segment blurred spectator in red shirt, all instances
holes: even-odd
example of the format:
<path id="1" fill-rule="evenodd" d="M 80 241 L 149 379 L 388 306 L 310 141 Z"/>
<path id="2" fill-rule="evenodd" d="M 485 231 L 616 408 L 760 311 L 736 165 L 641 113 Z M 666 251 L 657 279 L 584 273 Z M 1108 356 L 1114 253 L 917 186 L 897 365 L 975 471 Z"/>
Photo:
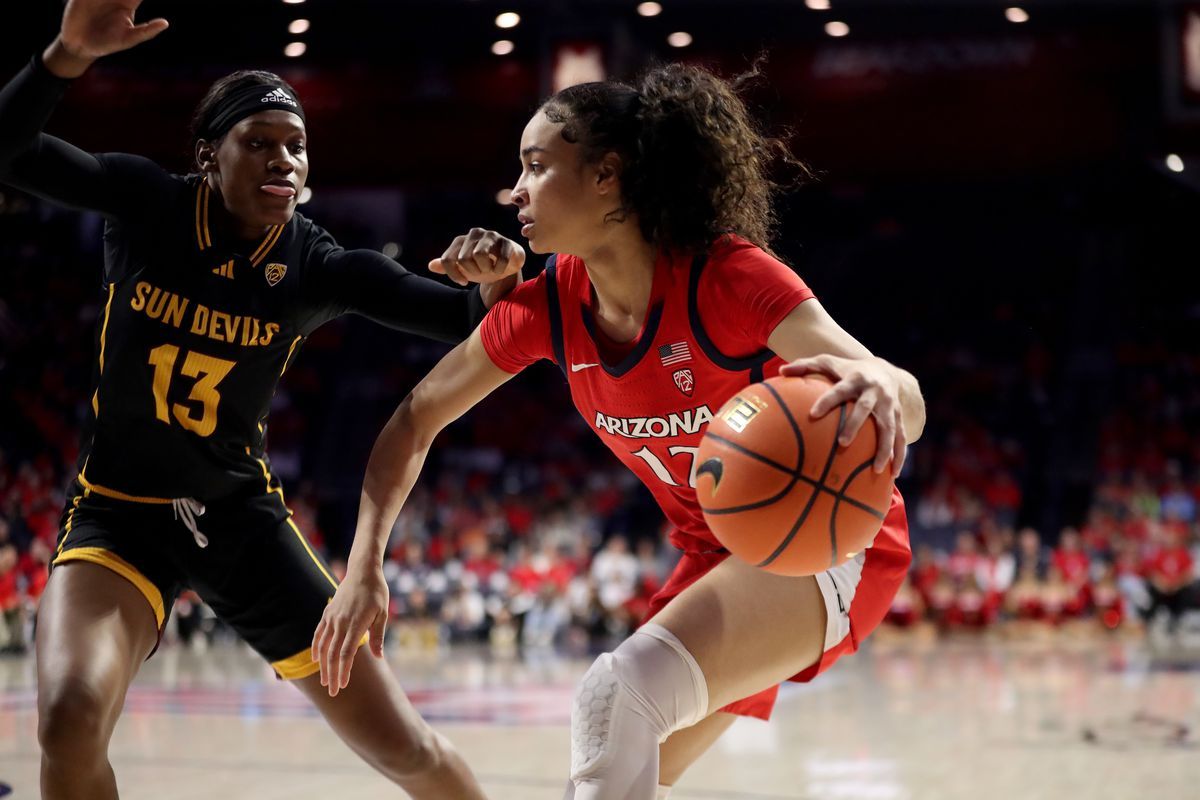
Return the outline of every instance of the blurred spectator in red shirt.
<path id="1" fill-rule="evenodd" d="M 911 571 L 915 588 L 920 596 L 924 605 L 930 606 L 932 595 L 942 573 L 942 569 L 939 563 L 937 551 L 927 543 L 922 543 L 916 546 L 915 558 Z"/>
<path id="2" fill-rule="evenodd" d="M 1151 604 L 1146 617 L 1152 620 L 1161 607 L 1168 611 L 1168 632 L 1173 633 L 1177 630 L 1180 616 L 1185 609 L 1189 587 L 1193 580 L 1194 563 L 1190 552 L 1185 545 L 1183 536 L 1176 530 L 1166 526 L 1158 526 L 1155 537 L 1156 543 L 1143 566 L 1151 599 Z"/>
<path id="3" fill-rule="evenodd" d="M 947 561 L 947 571 L 956 581 L 960 582 L 973 577 L 980 560 L 978 544 L 976 537 L 972 532 L 964 531 L 957 535 L 955 549 Z"/>
<path id="4" fill-rule="evenodd" d="M 19 574 L 17 549 L 9 540 L 9 527 L 6 521 L 0 518 L 0 628 L 0 652 L 24 652 L 24 624 L 18 580 Z"/>

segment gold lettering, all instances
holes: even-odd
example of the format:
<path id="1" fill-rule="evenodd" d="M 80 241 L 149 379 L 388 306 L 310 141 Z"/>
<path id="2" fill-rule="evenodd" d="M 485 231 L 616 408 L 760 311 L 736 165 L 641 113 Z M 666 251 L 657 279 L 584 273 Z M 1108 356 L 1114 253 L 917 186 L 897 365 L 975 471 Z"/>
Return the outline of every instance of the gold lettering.
<path id="1" fill-rule="evenodd" d="M 196 335 L 204 335 L 207 329 L 210 312 L 208 308 L 202 304 L 197 304 L 190 332 Z"/>
<path id="2" fill-rule="evenodd" d="M 131 302 L 131 308 L 136 311 L 140 311 L 145 307 L 146 299 L 146 295 L 152 287 L 147 281 L 139 281 L 135 287 L 134 296 Z"/>
<path id="3" fill-rule="evenodd" d="M 161 316 L 168 297 L 170 293 L 164 291 L 155 286 L 147 304 L 146 313 L 151 319 L 157 319 Z"/>
<path id="4" fill-rule="evenodd" d="M 279 325 L 274 323 L 267 323 L 265 326 L 265 335 L 257 342 L 261 346 L 265 346 L 269 345 L 273 338 L 279 331 Z"/>
<path id="5" fill-rule="evenodd" d="M 186 298 L 172 294 L 169 301 L 164 316 L 163 321 L 177 328 L 181 325 L 184 314 L 190 301 Z"/>
<path id="6" fill-rule="evenodd" d="M 211 324 L 209 330 L 209 337 L 215 340 L 223 340 L 225 337 L 224 327 L 228 325 L 229 316 L 227 313 L 214 310 L 212 314 Z"/>

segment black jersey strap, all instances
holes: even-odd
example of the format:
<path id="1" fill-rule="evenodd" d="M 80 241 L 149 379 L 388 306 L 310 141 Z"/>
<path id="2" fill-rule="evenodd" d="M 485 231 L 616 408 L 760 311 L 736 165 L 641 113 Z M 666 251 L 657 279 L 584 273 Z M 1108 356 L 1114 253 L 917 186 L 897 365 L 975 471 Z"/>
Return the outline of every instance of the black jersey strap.
<path id="1" fill-rule="evenodd" d="M 561 306 L 557 284 L 556 266 L 557 254 L 550 256 L 547 260 L 545 270 L 545 281 L 552 345 L 555 359 L 564 376 L 568 376 L 565 354 Z"/>
<path id="2" fill-rule="evenodd" d="M 688 299 L 688 308 L 689 322 L 693 335 L 708 359 L 721 368 L 732 372 L 749 371 L 751 382 L 762 381 L 764 366 L 774 355 L 768 348 L 745 357 L 735 358 L 722 353 L 704 329 L 699 310 L 698 299 L 698 288 L 701 277 L 708 260 L 707 253 L 701 253 L 694 256 L 689 276 Z"/>

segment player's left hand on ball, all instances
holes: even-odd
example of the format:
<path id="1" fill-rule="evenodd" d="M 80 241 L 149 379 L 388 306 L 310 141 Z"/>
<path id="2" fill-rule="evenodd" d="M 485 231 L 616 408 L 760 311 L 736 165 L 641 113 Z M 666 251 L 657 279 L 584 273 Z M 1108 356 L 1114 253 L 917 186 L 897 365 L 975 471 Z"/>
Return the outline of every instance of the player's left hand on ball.
<path id="1" fill-rule="evenodd" d="M 882 362 L 873 358 L 851 359 L 828 355 L 798 359 L 784 366 L 780 373 L 786 376 L 801 376 L 814 373 L 826 375 L 836 380 L 834 385 L 815 402 L 809 414 L 817 419 L 845 403 L 852 404 L 839 437 L 839 445 L 849 446 L 870 415 L 875 418 L 878 431 L 878 444 L 873 466 L 875 473 L 882 473 L 891 460 L 893 477 L 899 476 L 906 456 L 906 441 L 898 381 L 892 371 Z"/>
<path id="2" fill-rule="evenodd" d="M 524 248 L 519 244 L 502 236 L 498 233 L 480 228 L 474 228 L 467 234 L 456 237 L 440 258 L 430 261 L 428 266 L 431 272 L 448 275 L 455 283 L 465 286 L 470 282 L 483 283 L 493 283 L 518 273 L 525 262 L 526 254 Z"/>
<path id="3" fill-rule="evenodd" d="M 321 685 L 328 687 L 330 696 L 336 696 L 348 683 L 356 654 L 364 634 L 369 633 L 369 646 L 375 657 L 383 657 L 384 632 L 388 618 L 389 593 L 381 568 L 358 570 L 351 569 L 326 608 L 314 634 L 312 646 L 312 659 L 320 664 Z"/>

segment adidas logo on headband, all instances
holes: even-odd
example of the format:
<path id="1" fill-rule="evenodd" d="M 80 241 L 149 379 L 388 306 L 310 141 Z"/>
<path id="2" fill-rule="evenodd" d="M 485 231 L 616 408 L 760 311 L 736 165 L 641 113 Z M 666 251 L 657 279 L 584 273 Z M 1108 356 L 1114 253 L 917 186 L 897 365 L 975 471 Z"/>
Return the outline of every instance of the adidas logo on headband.
<path id="1" fill-rule="evenodd" d="M 299 104 L 281 88 L 276 88 L 261 98 L 260 102 L 264 103 L 275 102 L 283 103 L 295 107 Z"/>

